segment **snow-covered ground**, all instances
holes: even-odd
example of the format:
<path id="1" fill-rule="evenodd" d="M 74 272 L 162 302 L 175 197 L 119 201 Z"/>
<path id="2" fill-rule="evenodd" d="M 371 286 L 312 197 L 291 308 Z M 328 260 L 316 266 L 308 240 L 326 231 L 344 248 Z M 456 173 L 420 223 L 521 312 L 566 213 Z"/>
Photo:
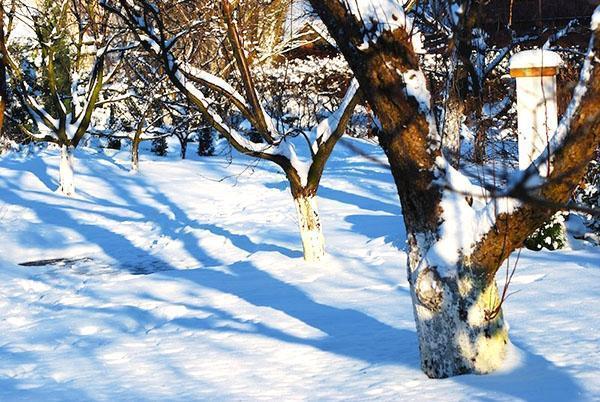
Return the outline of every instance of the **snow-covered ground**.
<path id="1" fill-rule="evenodd" d="M 488 401 L 492 400 L 565 401 L 600 400 L 600 248 L 576 242 L 572 250 L 556 252 L 522 252 L 506 309 L 514 347 L 503 371 L 487 376 L 465 376 L 431 381 L 420 371 L 416 336 L 405 273 L 404 232 L 394 185 L 386 169 L 339 146 L 325 173 L 319 199 L 329 256 L 320 265 L 303 263 L 294 208 L 284 175 L 265 163 L 248 170 L 249 160 L 237 155 L 230 167 L 223 156 L 184 161 L 143 155 L 140 174 L 130 174 L 127 152 L 77 149 L 77 196 L 70 200 L 56 193 L 58 152 L 49 150 L 33 156 L 11 154 L 0 159 L 0 400 L 80 401 L 87 400 L 333 400 Z M 57 258 L 71 259 L 47 266 L 22 266 L 18 263 Z M 357 142 L 367 152 L 381 157 L 375 146 Z"/>

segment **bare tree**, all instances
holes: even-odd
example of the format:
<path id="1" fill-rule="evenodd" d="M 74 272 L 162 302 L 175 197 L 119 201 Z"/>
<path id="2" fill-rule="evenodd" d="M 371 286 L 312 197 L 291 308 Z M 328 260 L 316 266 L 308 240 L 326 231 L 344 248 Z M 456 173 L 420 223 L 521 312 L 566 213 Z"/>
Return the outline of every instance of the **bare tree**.
<path id="1" fill-rule="evenodd" d="M 108 122 L 104 122 L 103 127 L 92 128 L 92 134 L 118 140 L 125 139 L 130 141 L 131 161 L 131 170 L 135 172 L 139 171 L 139 147 L 142 142 L 149 141 L 173 135 L 164 125 L 164 120 L 169 114 L 165 104 L 172 97 L 179 93 L 169 87 L 166 75 L 161 72 L 160 65 L 152 58 L 147 57 L 146 52 L 141 49 L 133 49 L 126 54 L 121 67 L 112 83 L 104 87 L 104 91 L 108 96 L 110 110 Z M 103 106 L 104 102 L 100 101 L 97 106 Z"/>
<path id="2" fill-rule="evenodd" d="M 549 145 L 550 152 L 541 156 L 525 171 L 517 171 L 504 189 L 487 189 L 473 184 L 447 162 L 442 153 L 442 139 L 436 128 L 431 109 L 431 97 L 415 50 L 421 48 L 420 37 L 412 21 L 397 1 L 389 0 L 310 0 L 314 10 L 319 14 L 347 60 L 382 127 L 378 139 L 388 158 L 401 202 L 408 239 L 408 277 L 411 288 L 423 370 L 430 377 L 438 378 L 467 373 L 485 373 L 495 370 L 504 358 L 508 341 L 508 330 L 504 320 L 494 275 L 503 262 L 537 227 L 565 204 L 582 176 L 600 140 L 600 67 L 596 58 L 600 48 L 600 7 L 594 13 L 589 51 L 570 105 Z M 454 2 L 453 12 L 460 16 L 464 2 Z M 545 171 L 551 163 L 550 173 L 546 178 L 538 172 Z"/>
<path id="3" fill-rule="evenodd" d="M 27 4 L 20 6 L 22 23 L 28 24 L 34 35 L 34 50 L 40 52 L 42 61 L 38 68 L 27 55 L 19 54 L 20 58 L 16 58 L 5 45 L 0 48 L 14 87 L 39 131 L 34 133 L 23 126 L 21 128 L 32 140 L 54 143 L 61 147 L 60 180 L 59 191 L 66 195 L 71 195 L 75 193 L 73 152 L 86 133 L 90 124 L 93 110 L 99 102 L 104 84 L 109 81 L 116 68 L 110 73 L 106 73 L 108 55 L 116 49 L 110 47 L 120 32 L 108 32 L 108 23 L 109 14 L 105 12 L 93 2 L 74 0 L 63 0 L 58 3 L 49 3 L 37 8 Z M 30 74 L 29 70 L 34 70 L 37 74 Z"/>
<path id="4" fill-rule="evenodd" d="M 241 84 L 240 92 L 222 78 L 178 59 L 173 50 L 178 40 L 192 30 L 200 22 L 195 22 L 191 27 L 177 32 L 171 32 L 165 25 L 160 7 L 147 1 L 122 0 L 117 3 L 103 2 L 104 6 L 120 16 L 138 36 L 143 45 L 159 59 L 171 81 L 203 114 L 208 122 L 239 152 L 277 164 L 286 174 L 297 211 L 305 259 L 310 261 L 319 260 L 324 254 L 324 243 L 320 218 L 317 208 L 316 195 L 325 165 L 335 145 L 344 133 L 346 125 L 360 97 L 357 83 L 352 81 L 338 109 L 308 132 L 288 131 L 286 125 L 274 120 L 267 111 L 256 88 L 247 53 L 234 12 L 228 0 L 222 0 L 220 4 L 226 30 L 226 41 Z M 254 140 L 230 123 L 214 109 L 208 91 L 215 93 L 237 108 L 251 126 L 251 131 L 257 135 Z M 296 152 L 296 145 L 307 145 L 311 158 L 307 161 L 302 160 Z"/>
<path id="5" fill-rule="evenodd" d="M 7 96 L 7 85 L 6 68 L 4 58 L 0 56 L 0 138 L 3 134 L 4 120 L 4 115 L 6 108 Z M 4 17 L 4 6 L 3 1 L 0 4 L 0 49 L 5 48 Z"/>
<path id="6" fill-rule="evenodd" d="M 10 34 L 12 22 L 12 14 L 16 5 L 16 1 L 14 0 L 8 1 L 0 0 L 0 137 L 2 137 L 4 132 L 4 121 L 8 97 L 8 90 L 6 66 L 6 62 L 2 54 L 3 54 L 2 49 L 6 49 L 6 39 Z M 5 3 L 10 5 L 11 16 L 9 16 L 9 22 L 8 27 L 5 27 Z"/>

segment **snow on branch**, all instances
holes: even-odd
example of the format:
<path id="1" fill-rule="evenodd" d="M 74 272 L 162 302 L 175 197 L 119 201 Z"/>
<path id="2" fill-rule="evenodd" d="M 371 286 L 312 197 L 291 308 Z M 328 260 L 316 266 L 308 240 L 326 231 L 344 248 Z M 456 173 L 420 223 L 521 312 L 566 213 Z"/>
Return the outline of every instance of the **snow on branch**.
<path id="1" fill-rule="evenodd" d="M 423 47 L 420 33 L 413 23 L 413 19 L 405 14 L 404 10 L 400 2 L 396 0 L 344 0 L 345 5 L 350 12 L 357 20 L 362 22 L 364 29 L 363 43 L 359 47 L 360 51 L 368 49 L 371 43 L 376 43 L 380 36 L 386 31 L 393 31 L 399 29 L 403 29 L 410 35 L 413 48 L 416 52 L 422 51 Z"/>
<path id="2" fill-rule="evenodd" d="M 357 80 L 353 78 L 341 103 L 337 110 L 318 124 L 315 128 L 315 139 L 312 145 L 312 150 L 315 155 L 318 152 L 320 145 L 328 141 L 330 137 L 336 133 L 340 134 L 340 125 L 342 122 L 342 117 L 347 113 L 349 108 L 354 106 L 353 101 L 359 89 L 359 85 Z"/>

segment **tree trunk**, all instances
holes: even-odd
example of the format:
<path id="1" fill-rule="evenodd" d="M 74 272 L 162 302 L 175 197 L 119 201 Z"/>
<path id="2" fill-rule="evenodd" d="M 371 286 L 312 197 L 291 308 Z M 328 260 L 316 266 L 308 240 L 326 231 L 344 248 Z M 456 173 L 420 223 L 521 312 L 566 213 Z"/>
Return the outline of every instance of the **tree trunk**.
<path id="1" fill-rule="evenodd" d="M 131 170 L 135 172 L 139 171 L 139 146 L 140 142 L 137 138 L 132 140 L 131 149 Z"/>
<path id="2" fill-rule="evenodd" d="M 435 267 L 425 267 L 421 259 L 412 257 L 421 253 L 413 251 L 409 257 L 409 279 L 419 343 L 422 369 L 430 378 L 444 378 L 467 373 L 482 374 L 492 372 L 500 367 L 506 355 L 508 340 L 508 330 L 503 319 L 498 291 L 495 281 L 488 284 L 470 274 L 470 269 L 456 266 L 457 277 L 440 277 Z"/>
<path id="3" fill-rule="evenodd" d="M 304 258 L 306 261 L 313 262 L 321 260 L 325 253 L 324 248 L 324 239 L 321 226 L 320 219 L 317 207 L 316 196 L 299 196 L 294 199 L 298 217 L 300 233 L 304 252 Z"/>
<path id="4" fill-rule="evenodd" d="M 508 331 L 503 319 L 494 275 L 499 267 L 536 227 L 567 202 L 600 140 L 600 69 L 594 59 L 600 51 L 600 6 L 596 10 L 592 25 L 594 33 L 575 94 L 556 139 L 552 157 L 553 170 L 541 187 L 528 191 L 529 176 L 525 176 L 522 183 L 516 183 L 510 194 L 524 203 L 510 212 L 497 214 L 494 225 L 485 233 L 478 235 L 472 250 L 438 250 L 458 252 L 458 262 L 448 262 L 456 266 L 435 266 L 436 254 L 427 255 L 437 238 L 444 237 L 439 228 L 444 221 L 442 200 L 446 189 L 434 183 L 444 174 L 438 163 L 438 138 L 432 130 L 429 93 L 423 96 L 420 89 L 425 87 L 410 32 L 404 29 L 383 28 L 364 46 L 364 36 L 371 26 L 386 26 L 387 20 L 378 21 L 374 12 L 365 17 L 355 15 L 347 4 L 338 0 L 310 0 L 313 10 L 319 14 L 353 71 L 369 104 L 380 122 L 379 141 L 388 158 L 401 201 L 405 224 L 409 239 L 409 278 L 421 354 L 422 368 L 428 376 L 438 378 L 467 373 L 487 373 L 499 368 L 505 356 L 508 342 Z M 479 113 L 475 120 L 481 121 L 480 84 L 477 74 L 471 73 L 475 101 L 469 100 L 469 109 Z M 485 127 L 480 127 L 476 141 L 479 158 L 485 158 Z M 390 1 L 390 10 L 386 15 L 403 15 L 401 10 L 395 11 Z M 473 66 L 466 58 L 462 64 Z M 452 223 L 460 224 L 461 216 Z M 467 224 L 463 230 L 473 230 Z"/>
<path id="5" fill-rule="evenodd" d="M 74 163 L 73 150 L 74 150 L 72 146 L 62 145 L 61 148 L 61 155 L 59 172 L 60 180 L 60 186 L 58 190 L 64 195 L 71 196 L 75 194 L 74 173 Z"/>
<path id="6" fill-rule="evenodd" d="M 444 121 L 442 141 L 442 146 L 446 159 L 450 162 L 453 167 L 458 168 L 460 160 L 460 148 L 461 144 L 460 133 L 463 122 L 465 118 L 463 111 L 464 108 L 463 103 L 457 96 L 453 96 L 448 99 L 444 116 L 445 117 Z"/>
<path id="7" fill-rule="evenodd" d="M 3 134 L 4 130 L 4 115 L 6 107 L 7 99 L 7 83 L 6 66 L 0 52 L 0 138 Z M 3 5 L 0 4 L 0 49 L 4 49 L 5 44 L 4 41 L 4 12 Z"/>
<path id="8" fill-rule="evenodd" d="M 187 141 L 182 141 L 181 144 L 181 153 L 180 155 L 182 160 L 186 159 L 187 149 Z"/>

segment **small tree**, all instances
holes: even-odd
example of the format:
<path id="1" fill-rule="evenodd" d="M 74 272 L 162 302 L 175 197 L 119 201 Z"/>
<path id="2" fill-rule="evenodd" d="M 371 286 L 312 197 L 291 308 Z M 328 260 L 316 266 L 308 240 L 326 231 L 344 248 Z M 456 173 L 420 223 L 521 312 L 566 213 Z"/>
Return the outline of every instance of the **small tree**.
<path id="1" fill-rule="evenodd" d="M 32 140 L 58 144 L 61 149 L 60 174 L 60 184 L 59 191 L 66 195 L 73 195 L 75 191 L 73 151 L 80 143 L 91 123 L 92 112 L 99 102 L 104 83 L 110 79 L 112 73 L 105 75 L 109 46 L 118 34 L 108 32 L 108 20 L 109 14 L 104 12 L 93 3 L 75 0 L 71 1 L 64 0 L 58 3 L 44 1 L 39 9 L 27 6 L 28 13 L 26 17 L 35 33 L 35 37 L 31 52 L 16 60 L 7 47 L 0 44 L 2 53 L 15 89 L 37 127 L 37 132 L 29 131 L 22 125 L 22 129 Z M 37 66 L 26 57 L 32 57 L 36 54 L 41 57 L 41 65 Z M 28 70 L 36 71 L 33 76 Z"/>
<path id="2" fill-rule="evenodd" d="M 180 155 L 181 159 L 186 159 L 187 150 L 188 144 L 197 138 L 197 134 L 202 126 L 203 121 L 202 116 L 184 96 L 183 99 L 167 100 L 162 104 L 169 118 L 170 125 L 164 127 L 179 141 L 180 147 Z M 176 98 L 183 97 L 180 93 Z"/>
<path id="3" fill-rule="evenodd" d="M 111 96 L 110 110 L 108 124 L 105 121 L 103 130 L 94 130 L 94 134 L 118 140 L 126 139 L 130 142 L 131 160 L 131 171 L 139 171 L 139 145 L 145 141 L 152 141 L 152 151 L 160 156 L 165 156 L 167 152 L 166 137 L 172 135 L 172 131 L 167 130 L 163 121 L 169 114 L 165 107 L 165 103 L 169 97 L 178 94 L 167 88 L 167 76 L 160 73 L 160 69 L 152 59 L 147 57 L 146 53 L 137 49 L 132 49 L 126 55 L 113 84 L 106 87 L 105 92 Z"/>
<path id="4" fill-rule="evenodd" d="M 199 128 L 197 139 L 198 143 L 197 154 L 200 156 L 210 156 L 214 155 L 214 144 L 213 131 L 212 126 L 208 125 L 204 125 Z"/>
<path id="5" fill-rule="evenodd" d="M 256 88 L 248 57 L 229 0 L 219 2 L 226 31 L 226 41 L 241 84 L 241 92 L 221 78 L 180 59 L 175 54 L 178 40 L 196 29 L 196 23 L 174 33 L 165 25 L 162 11 L 156 4 L 143 0 L 137 1 L 121 0 L 113 3 L 106 1 L 102 4 L 121 17 L 138 36 L 143 45 L 159 60 L 171 81 L 202 113 L 211 126 L 223 136 L 239 152 L 275 163 L 285 172 L 296 207 L 305 259 L 309 261 L 320 260 L 324 254 L 324 240 L 316 200 L 316 195 L 325 165 L 335 145 L 344 133 L 346 125 L 360 97 L 356 81 L 352 81 L 338 109 L 308 132 L 288 131 L 285 124 L 275 121 L 267 111 Z M 208 95 L 209 90 L 220 96 L 238 109 L 251 126 L 248 131 L 256 134 L 259 138 L 253 140 L 216 112 Z M 303 161 L 297 154 L 294 141 L 298 137 L 308 146 L 310 161 Z M 180 53 L 186 55 L 184 48 Z"/>

